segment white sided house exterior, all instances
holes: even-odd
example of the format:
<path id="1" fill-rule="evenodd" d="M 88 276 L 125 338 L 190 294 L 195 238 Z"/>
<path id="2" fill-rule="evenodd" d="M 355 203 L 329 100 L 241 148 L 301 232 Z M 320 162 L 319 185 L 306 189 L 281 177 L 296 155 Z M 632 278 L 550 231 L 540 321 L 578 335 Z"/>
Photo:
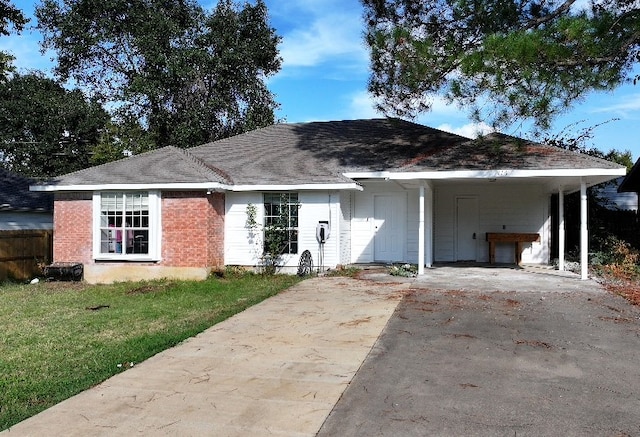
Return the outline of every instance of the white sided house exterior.
<path id="1" fill-rule="evenodd" d="M 283 271 L 296 272 L 303 251 L 311 251 L 314 267 L 334 268 L 338 265 L 379 262 L 406 262 L 418 264 L 420 274 L 436 263 L 469 261 L 484 263 L 490 261 L 486 233 L 539 234 L 537 241 L 523 243 L 521 257 L 523 263 L 549 265 L 552 235 L 559 240 L 559 265 L 564 270 L 564 194 L 581 191 L 582 233 L 582 278 L 587 278 L 588 232 L 586 214 L 586 188 L 625 175 L 625 167 L 589 156 L 496 133 L 474 140 L 398 119 L 374 119 L 275 125 L 185 150 L 166 148 L 78 172 L 31 188 L 44 191 L 102 193 L 152 190 L 164 199 L 164 190 L 199 190 L 206 194 L 221 193 L 224 197 L 223 265 L 259 267 L 263 253 L 263 227 L 278 208 L 288 208 L 292 240 L 283 258 Z M 495 263 L 514 263 L 515 244 L 504 242 L 495 246 Z M 319 243 L 317 236 L 319 225 L 329 234 L 324 243 Z M 551 211 L 552 194 L 559 195 L 559 211 Z M 249 210 L 255 210 L 255 228 L 248 225 Z M 552 212 L 557 215 L 559 226 L 553 230 L 551 223 Z M 277 204 L 279 196 L 286 196 L 288 205 Z M 166 247 L 157 247 L 156 254 L 165 253 Z M 132 183 L 126 183 L 127 171 L 131 176 Z M 167 244 L 159 235 L 158 245 Z M 163 224 L 158 232 L 168 232 Z M 122 264 L 109 264 L 110 269 Z"/>

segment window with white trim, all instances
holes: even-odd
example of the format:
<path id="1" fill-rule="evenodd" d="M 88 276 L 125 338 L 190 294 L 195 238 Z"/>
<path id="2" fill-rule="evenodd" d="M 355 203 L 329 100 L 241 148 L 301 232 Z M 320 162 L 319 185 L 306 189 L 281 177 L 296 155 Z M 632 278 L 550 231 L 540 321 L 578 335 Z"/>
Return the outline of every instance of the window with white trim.
<path id="1" fill-rule="evenodd" d="M 97 228 L 94 233 L 94 256 L 99 259 L 156 259 L 158 252 L 159 219 L 158 196 L 156 192 L 138 191 L 131 191 L 111 192 L 94 193 L 94 213 L 97 217 Z"/>
<path id="2" fill-rule="evenodd" d="M 276 252 L 278 255 L 283 254 L 296 254 L 298 251 L 298 212 L 299 206 L 297 193 L 265 193 L 264 196 L 265 219 L 264 252 Z"/>

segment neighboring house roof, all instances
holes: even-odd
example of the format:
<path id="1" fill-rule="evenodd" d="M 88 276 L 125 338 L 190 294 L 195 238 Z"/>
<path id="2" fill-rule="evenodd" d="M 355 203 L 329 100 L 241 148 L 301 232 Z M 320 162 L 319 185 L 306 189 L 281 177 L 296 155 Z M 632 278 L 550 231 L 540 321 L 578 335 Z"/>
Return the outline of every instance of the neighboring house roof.
<path id="1" fill-rule="evenodd" d="M 49 212 L 53 211 L 53 195 L 49 193 L 35 192 L 29 191 L 29 186 L 35 182 L 35 180 L 22 176 L 4 169 L 0 169 L 0 211 L 42 212 Z"/>
<path id="2" fill-rule="evenodd" d="M 185 150 L 168 147 L 66 175 L 49 183 L 55 187 L 128 184 L 152 185 L 165 184 L 217 184 L 225 188 L 261 185 L 275 185 L 354 184 L 353 175 L 381 172 L 409 173 L 480 170 L 549 170 L 596 169 L 619 172 L 620 165 L 585 155 L 496 133 L 474 140 L 403 120 L 387 118 L 383 119 L 277 124 Z"/>
<path id="3" fill-rule="evenodd" d="M 618 188 L 618 192 L 640 192 L 640 158 L 635 163 L 632 168 L 620 184 Z"/>
<path id="4" fill-rule="evenodd" d="M 638 195 L 634 192 L 620 192 L 619 188 L 622 182 L 626 178 L 622 176 L 618 178 L 601 185 L 597 187 L 598 191 L 598 198 L 602 206 L 611 210 L 629 210 L 638 211 Z"/>

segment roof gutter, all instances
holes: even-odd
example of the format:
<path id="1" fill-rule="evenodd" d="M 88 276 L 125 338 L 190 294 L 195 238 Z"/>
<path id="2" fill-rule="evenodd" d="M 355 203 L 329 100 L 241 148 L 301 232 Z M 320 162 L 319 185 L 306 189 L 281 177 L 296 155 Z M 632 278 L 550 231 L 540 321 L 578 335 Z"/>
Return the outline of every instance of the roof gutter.
<path id="1" fill-rule="evenodd" d="M 507 178 L 561 177 L 611 176 L 614 177 L 626 175 L 626 168 L 622 167 L 614 169 L 597 168 L 585 169 L 561 169 L 539 170 L 517 170 L 513 169 L 481 170 L 439 171 L 413 172 L 393 172 L 389 171 L 371 172 L 349 172 L 342 174 L 346 177 L 354 179 L 373 179 L 406 180 L 428 179 L 432 180 L 455 179 L 482 179 Z"/>
<path id="2" fill-rule="evenodd" d="M 155 190 L 174 190 L 179 191 L 200 190 L 204 190 L 208 192 L 217 192 L 230 191 L 235 192 L 258 191 L 285 191 L 308 190 L 363 190 L 362 186 L 355 182 L 350 183 L 299 184 L 284 184 L 234 185 L 215 183 L 169 183 L 147 184 L 116 184 L 58 185 L 52 184 L 32 185 L 29 187 L 30 191 L 47 192 L 67 192 L 90 191 L 114 191 Z"/>
<path id="3" fill-rule="evenodd" d="M 235 185 L 231 187 L 230 191 L 240 192 L 247 191 L 294 191 L 317 190 L 352 190 L 363 191 L 363 187 L 359 184 L 354 182 L 352 183 L 337 183 L 315 184 L 278 184 L 270 185 L 266 184 L 254 185 Z"/>

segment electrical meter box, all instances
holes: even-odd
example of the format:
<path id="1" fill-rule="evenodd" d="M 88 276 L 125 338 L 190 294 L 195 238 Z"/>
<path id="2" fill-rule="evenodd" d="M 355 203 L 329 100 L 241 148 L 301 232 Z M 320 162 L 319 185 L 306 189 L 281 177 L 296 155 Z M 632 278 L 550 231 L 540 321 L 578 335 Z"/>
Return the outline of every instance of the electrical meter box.
<path id="1" fill-rule="evenodd" d="M 327 221 L 319 221 L 316 228 L 316 236 L 317 240 L 320 244 L 324 244 L 329 237 L 330 233 L 330 229 L 329 222 Z"/>

